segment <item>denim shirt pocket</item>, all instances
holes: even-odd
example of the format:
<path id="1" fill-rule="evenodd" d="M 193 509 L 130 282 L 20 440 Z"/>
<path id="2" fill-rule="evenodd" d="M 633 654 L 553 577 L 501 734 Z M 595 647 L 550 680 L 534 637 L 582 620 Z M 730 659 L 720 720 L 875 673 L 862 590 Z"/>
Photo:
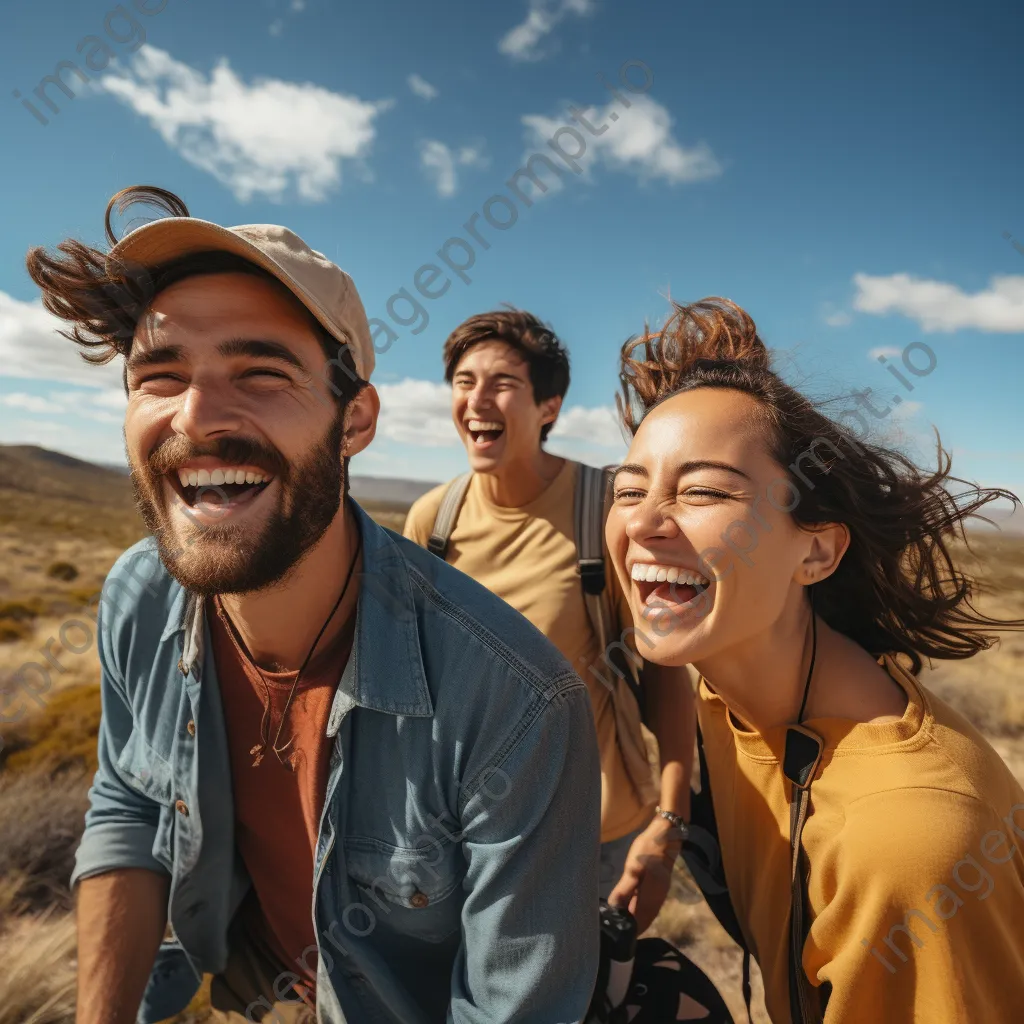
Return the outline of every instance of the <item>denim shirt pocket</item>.
<path id="1" fill-rule="evenodd" d="M 361 891 L 364 902 L 377 921 L 389 929 L 430 942 L 440 942 L 451 936 L 461 925 L 461 882 L 465 873 L 465 864 L 460 845 L 449 841 L 435 840 L 416 849 L 397 847 L 371 837 L 349 837 L 344 840 L 344 850 L 348 874 Z"/>

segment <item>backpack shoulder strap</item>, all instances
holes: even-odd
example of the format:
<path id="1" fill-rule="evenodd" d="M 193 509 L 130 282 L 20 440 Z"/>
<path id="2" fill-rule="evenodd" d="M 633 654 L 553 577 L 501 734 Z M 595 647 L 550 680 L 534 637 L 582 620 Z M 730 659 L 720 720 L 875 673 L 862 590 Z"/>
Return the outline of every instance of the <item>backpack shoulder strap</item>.
<path id="1" fill-rule="evenodd" d="M 580 577 L 587 610 L 602 650 L 606 649 L 612 630 L 612 620 L 609 616 L 609 603 L 606 597 L 606 574 L 603 539 L 607 500 L 610 484 L 610 475 L 605 471 L 580 463 L 574 499 L 575 533 L 577 552 L 577 571 Z"/>
<path id="2" fill-rule="evenodd" d="M 461 475 L 450 482 L 443 496 L 435 518 L 432 532 L 427 544 L 428 550 L 442 559 L 446 557 L 449 541 L 454 530 L 460 509 L 474 474 L 470 471 Z"/>

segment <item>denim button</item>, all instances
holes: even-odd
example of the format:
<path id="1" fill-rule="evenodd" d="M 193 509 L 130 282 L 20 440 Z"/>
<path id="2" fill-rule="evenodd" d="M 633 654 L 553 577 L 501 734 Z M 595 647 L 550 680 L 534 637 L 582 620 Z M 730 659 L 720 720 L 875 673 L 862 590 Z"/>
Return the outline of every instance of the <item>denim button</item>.
<path id="1" fill-rule="evenodd" d="M 186 817 L 189 815 L 189 808 L 183 800 L 180 799 L 175 802 L 175 807 L 176 811 Z"/>
<path id="2" fill-rule="evenodd" d="M 194 737 L 196 732 L 196 727 L 194 721 L 190 719 L 187 724 L 186 729 L 189 735 Z"/>
<path id="3" fill-rule="evenodd" d="M 185 667 L 182 659 L 178 659 L 177 668 L 179 672 L 187 677 L 188 673 Z"/>
<path id="4" fill-rule="evenodd" d="M 420 891 L 416 891 L 411 897 L 410 902 L 413 907 L 420 909 L 427 907 L 429 903 L 429 897 L 424 893 Z"/>

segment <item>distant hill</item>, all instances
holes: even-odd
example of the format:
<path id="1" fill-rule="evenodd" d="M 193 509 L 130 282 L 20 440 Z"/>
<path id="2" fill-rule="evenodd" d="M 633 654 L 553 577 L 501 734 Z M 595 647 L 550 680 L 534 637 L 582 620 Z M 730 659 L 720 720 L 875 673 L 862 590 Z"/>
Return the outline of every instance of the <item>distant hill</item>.
<path id="1" fill-rule="evenodd" d="M 37 446 L 27 445 L 0 445 L 0 524 L 14 524 L 31 530 L 69 532 L 77 536 L 102 538 L 127 547 L 147 532 L 135 512 L 132 487 L 127 470 L 122 466 L 96 464 Z M 401 529 L 405 513 L 416 498 L 432 488 L 434 484 L 400 479 L 354 476 L 352 480 L 352 494 L 376 519 L 393 528 Z"/>

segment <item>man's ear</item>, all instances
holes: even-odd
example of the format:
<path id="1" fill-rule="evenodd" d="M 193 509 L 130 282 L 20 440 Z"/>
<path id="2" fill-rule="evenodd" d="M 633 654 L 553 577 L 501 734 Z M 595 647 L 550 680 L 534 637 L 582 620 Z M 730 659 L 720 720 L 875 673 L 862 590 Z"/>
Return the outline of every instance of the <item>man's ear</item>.
<path id="1" fill-rule="evenodd" d="M 845 524 L 834 523 L 830 524 L 815 525 L 809 532 L 810 540 L 808 549 L 798 568 L 796 576 L 797 582 L 805 585 L 822 581 L 834 573 L 850 545 L 851 537 L 849 529 Z"/>
<path id="2" fill-rule="evenodd" d="M 348 404 L 345 411 L 342 455 L 348 457 L 358 453 L 367 447 L 374 438 L 380 409 L 380 401 L 379 396 L 372 384 L 366 384 Z"/>
<path id="3" fill-rule="evenodd" d="M 563 396 L 554 396 L 554 397 L 546 399 L 539 403 L 543 425 L 554 423 L 560 412 L 563 400 Z"/>

